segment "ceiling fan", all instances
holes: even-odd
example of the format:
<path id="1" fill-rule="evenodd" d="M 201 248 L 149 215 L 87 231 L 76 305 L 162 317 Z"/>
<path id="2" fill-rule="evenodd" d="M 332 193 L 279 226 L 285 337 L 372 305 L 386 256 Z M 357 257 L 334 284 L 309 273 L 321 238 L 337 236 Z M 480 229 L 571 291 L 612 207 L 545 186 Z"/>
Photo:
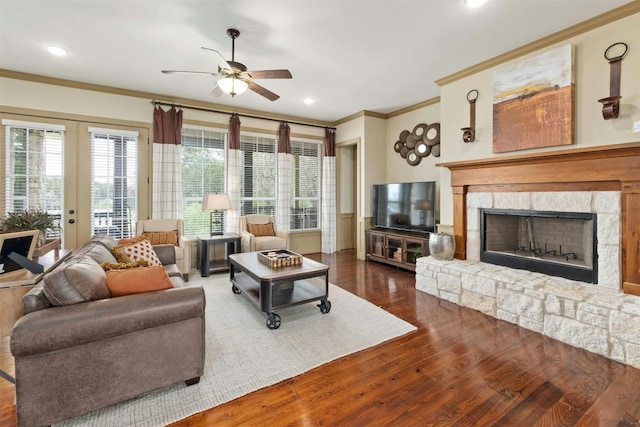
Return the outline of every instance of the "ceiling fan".
<path id="1" fill-rule="evenodd" d="M 164 74 L 181 73 L 209 74 L 219 78 L 212 92 L 212 96 L 220 96 L 224 93 L 230 94 L 233 97 L 244 92 L 247 88 L 259 94 L 272 101 L 278 100 L 279 96 L 254 82 L 253 79 L 292 79 L 292 75 L 288 69 L 247 71 L 247 67 L 243 64 L 235 61 L 235 39 L 239 37 L 240 33 L 237 29 L 230 28 L 226 32 L 232 40 L 232 54 L 231 61 L 226 61 L 222 55 L 216 50 L 210 48 L 202 47 L 202 49 L 208 50 L 216 53 L 219 57 L 221 64 L 218 68 L 217 72 L 191 71 L 171 70 L 161 70 Z"/>

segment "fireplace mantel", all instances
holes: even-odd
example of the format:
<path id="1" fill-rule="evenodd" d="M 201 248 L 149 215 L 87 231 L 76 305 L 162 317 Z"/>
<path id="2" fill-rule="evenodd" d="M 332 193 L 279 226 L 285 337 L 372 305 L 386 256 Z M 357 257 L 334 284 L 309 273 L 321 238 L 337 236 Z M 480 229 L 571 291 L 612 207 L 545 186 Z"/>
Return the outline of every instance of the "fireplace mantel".
<path id="1" fill-rule="evenodd" d="M 621 230 L 622 262 L 621 269 L 622 287 L 625 292 L 640 295 L 640 141 L 624 144 L 541 152 L 455 162 L 440 163 L 435 166 L 446 167 L 451 171 L 451 182 L 454 206 L 454 233 L 456 241 L 456 259 L 466 259 L 467 224 L 466 219 L 466 197 L 468 192 L 571 191 L 621 191 Z"/>

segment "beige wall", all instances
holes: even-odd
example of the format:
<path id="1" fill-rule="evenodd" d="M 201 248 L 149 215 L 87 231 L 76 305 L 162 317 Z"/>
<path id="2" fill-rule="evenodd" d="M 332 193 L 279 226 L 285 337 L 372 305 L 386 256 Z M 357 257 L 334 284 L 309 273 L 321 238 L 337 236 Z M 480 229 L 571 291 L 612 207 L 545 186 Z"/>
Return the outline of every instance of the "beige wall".
<path id="1" fill-rule="evenodd" d="M 540 50 L 541 52 L 570 42 L 574 47 L 576 98 L 576 145 L 529 150 L 502 154 L 492 154 L 493 119 L 492 114 L 492 87 L 493 71 L 508 63 L 486 70 L 441 87 L 441 136 L 443 146 L 440 162 L 448 162 L 493 157 L 530 152 L 586 147 L 640 141 L 640 134 L 632 134 L 632 123 L 640 119 L 640 14 L 636 14 Z M 607 47 L 619 40 L 629 44 L 629 52 L 622 62 L 621 92 L 622 98 L 619 119 L 604 120 L 601 113 L 601 104 L 596 100 L 609 96 L 609 65 L 602 55 Z M 440 220 L 444 224 L 453 224 L 452 193 L 446 190 L 450 185 L 450 174 L 447 168 L 440 168 L 441 206 Z M 469 125 L 469 105 L 465 96 L 471 88 L 479 91 L 476 110 L 476 140 L 472 143 L 463 143 L 461 128 Z"/>

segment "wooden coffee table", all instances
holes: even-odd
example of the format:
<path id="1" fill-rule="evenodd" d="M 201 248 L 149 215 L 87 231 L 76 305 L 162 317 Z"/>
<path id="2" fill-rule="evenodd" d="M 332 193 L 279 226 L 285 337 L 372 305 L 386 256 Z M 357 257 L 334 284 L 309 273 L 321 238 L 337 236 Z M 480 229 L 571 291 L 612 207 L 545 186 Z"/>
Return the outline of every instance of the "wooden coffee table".
<path id="1" fill-rule="evenodd" d="M 258 252 L 248 252 L 229 255 L 230 277 L 233 293 L 242 294 L 257 308 L 267 314 L 266 326 L 271 329 L 280 328 L 281 318 L 274 310 L 320 300 L 318 306 L 322 314 L 330 313 L 331 305 L 328 296 L 329 285 L 328 276 L 329 267 L 313 260 L 304 257 L 301 265 L 272 268 L 258 261 Z M 324 277 L 324 282 L 319 286 L 308 279 Z"/>

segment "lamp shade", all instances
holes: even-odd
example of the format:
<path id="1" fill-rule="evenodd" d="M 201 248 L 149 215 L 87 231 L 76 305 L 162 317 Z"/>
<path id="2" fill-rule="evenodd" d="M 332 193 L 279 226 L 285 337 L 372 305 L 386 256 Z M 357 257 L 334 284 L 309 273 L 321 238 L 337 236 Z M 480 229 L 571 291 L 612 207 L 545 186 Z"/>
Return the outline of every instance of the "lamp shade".
<path id="1" fill-rule="evenodd" d="M 227 210 L 231 209 L 229 197 L 227 194 L 206 194 L 203 198 L 202 210 Z"/>
<path id="2" fill-rule="evenodd" d="M 241 94 L 247 90 L 248 86 L 246 82 L 233 77 L 227 77 L 220 79 L 217 83 L 221 90 L 225 93 L 234 95 L 237 94 Z"/>

